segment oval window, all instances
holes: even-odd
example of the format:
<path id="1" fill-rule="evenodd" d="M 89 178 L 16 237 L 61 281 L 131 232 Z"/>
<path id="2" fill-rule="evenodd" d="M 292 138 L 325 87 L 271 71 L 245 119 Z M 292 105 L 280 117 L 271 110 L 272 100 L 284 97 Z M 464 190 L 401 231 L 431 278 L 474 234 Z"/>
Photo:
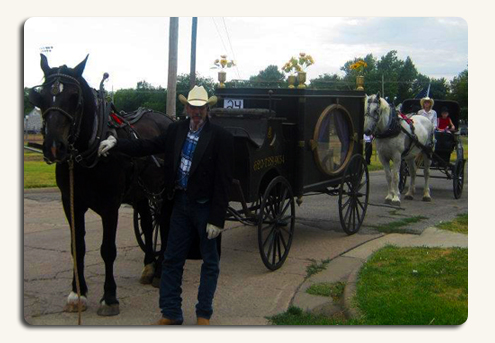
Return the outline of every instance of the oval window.
<path id="1" fill-rule="evenodd" d="M 320 116 L 316 125 L 313 139 L 316 144 L 314 148 L 315 159 L 318 166 L 321 171 L 329 175 L 334 175 L 342 171 L 346 165 L 352 154 L 354 143 L 353 136 L 354 130 L 351 118 L 349 112 L 341 105 L 334 104 L 327 107 Z"/>

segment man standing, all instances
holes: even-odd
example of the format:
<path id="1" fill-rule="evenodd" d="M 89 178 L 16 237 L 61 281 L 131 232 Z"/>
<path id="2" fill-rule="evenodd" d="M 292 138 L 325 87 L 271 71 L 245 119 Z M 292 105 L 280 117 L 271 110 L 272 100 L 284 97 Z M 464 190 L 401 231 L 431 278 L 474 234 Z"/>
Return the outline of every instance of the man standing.
<path id="1" fill-rule="evenodd" d="M 189 92 L 187 100 L 183 95 L 179 95 L 179 99 L 186 107 L 188 119 L 171 124 L 165 134 L 150 140 L 116 140 L 112 135 L 100 144 L 99 154 L 106 156 L 110 149 L 137 157 L 164 153 L 165 190 L 169 199 L 173 200 L 173 207 L 167 244 L 165 252 L 161 277 L 159 305 L 163 316 L 157 325 L 179 325 L 183 323 L 181 288 L 184 265 L 195 236 L 199 236 L 199 247 L 203 261 L 196 310 L 198 325 L 208 325 L 213 311 L 212 304 L 219 274 L 219 256 L 216 237 L 220 234 L 225 222 L 225 216 L 228 205 L 233 166 L 233 136 L 222 127 L 209 123 L 208 114 L 209 106 L 215 104 L 217 100 L 216 96 L 209 97 L 204 87 L 195 87 Z"/>
<path id="2" fill-rule="evenodd" d="M 367 165 L 370 165 L 371 163 L 372 149 L 372 144 L 373 136 L 364 134 L 365 148 L 365 157 Z"/>

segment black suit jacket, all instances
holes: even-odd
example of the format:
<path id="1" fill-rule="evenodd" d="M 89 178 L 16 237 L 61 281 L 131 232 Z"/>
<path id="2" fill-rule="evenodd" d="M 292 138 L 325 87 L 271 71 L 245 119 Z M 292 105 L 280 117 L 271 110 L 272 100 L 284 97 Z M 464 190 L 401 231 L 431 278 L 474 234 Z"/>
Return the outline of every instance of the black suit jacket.
<path id="1" fill-rule="evenodd" d="M 208 222 L 220 228 L 224 227 L 226 211 L 228 206 L 232 178 L 234 155 L 233 135 L 221 127 L 211 123 L 207 119 L 202 130 L 194 153 L 188 181 L 186 193 L 191 200 L 209 199 L 211 206 Z M 149 140 L 129 140 L 119 139 L 114 149 L 134 157 L 139 157 L 164 153 L 165 190 L 170 200 L 173 196 L 181 157 L 181 151 L 189 129 L 189 120 L 184 120 L 172 123 L 164 134 Z"/>

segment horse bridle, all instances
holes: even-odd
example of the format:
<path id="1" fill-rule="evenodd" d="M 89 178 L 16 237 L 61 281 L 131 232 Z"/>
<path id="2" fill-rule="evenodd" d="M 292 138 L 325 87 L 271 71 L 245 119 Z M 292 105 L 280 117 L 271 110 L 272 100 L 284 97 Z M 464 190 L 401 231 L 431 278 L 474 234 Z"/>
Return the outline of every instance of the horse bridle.
<path id="1" fill-rule="evenodd" d="M 371 133 L 373 135 L 375 135 L 375 131 L 378 125 L 377 125 L 380 118 L 381 112 L 380 104 L 378 102 L 378 110 L 374 112 L 374 116 L 372 113 L 371 115 L 370 106 L 371 102 L 369 100 L 368 103 L 366 111 L 365 116 L 372 118 L 374 120 L 374 124 L 373 129 Z"/>
<path id="2" fill-rule="evenodd" d="M 44 83 L 40 86 L 33 87 L 33 89 L 37 87 L 43 88 L 49 86 L 51 86 L 50 94 L 55 97 L 61 93 L 60 85 L 65 84 L 71 84 L 77 86 L 78 92 L 78 97 L 76 109 L 74 115 L 57 106 L 51 106 L 44 110 L 41 115 L 43 123 L 42 133 L 45 135 L 46 118 L 49 112 L 56 111 L 61 113 L 68 118 L 72 126 L 69 135 L 69 146 L 72 147 L 77 140 L 80 132 L 80 128 L 83 115 L 83 111 L 84 99 L 82 95 L 82 88 L 80 82 L 76 78 L 66 74 L 61 73 L 60 70 L 58 72 L 47 76 Z"/>

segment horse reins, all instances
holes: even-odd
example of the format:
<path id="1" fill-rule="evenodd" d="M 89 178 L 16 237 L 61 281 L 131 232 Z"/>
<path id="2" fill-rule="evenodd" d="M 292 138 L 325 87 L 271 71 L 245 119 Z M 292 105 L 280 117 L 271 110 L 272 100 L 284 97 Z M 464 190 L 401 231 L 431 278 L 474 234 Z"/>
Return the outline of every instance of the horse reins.
<path id="1" fill-rule="evenodd" d="M 71 219 L 70 221 L 73 251 L 74 270 L 76 286 L 76 290 L 78 298 L 78 325 L 81 325 L 82 319 L 82 307 L 81 296 L 80 283 L 77 262 L 76 246 L 75 225 L 75 220 L 74 197 L 74 162 L 71 157 L 68 162 L 69 164 L 69 173 L 70 195 L 70 207 Z"/>

